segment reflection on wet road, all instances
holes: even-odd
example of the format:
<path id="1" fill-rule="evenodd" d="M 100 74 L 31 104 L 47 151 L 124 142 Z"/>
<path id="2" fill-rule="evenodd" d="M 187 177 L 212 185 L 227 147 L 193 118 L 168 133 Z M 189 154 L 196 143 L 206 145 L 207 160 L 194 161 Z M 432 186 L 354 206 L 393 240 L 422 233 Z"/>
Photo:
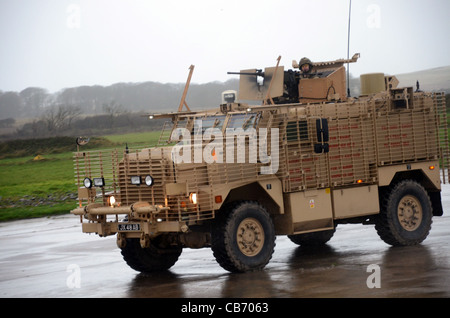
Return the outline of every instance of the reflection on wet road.
<path id="1" fill-rule="evenodd" d="M 409 247 L 391 247 L 380 240 L 373 226 L 353 225 L 338 226 L 335 236 L 325 247 L 311 249 L 299 247 L 285 237 L 277 237 L 275 252 L 269 264 L 263 271 L 240 274 L 231 274 L 222 269 L 216 262 L 210 249 L 185 249 L 177 262 L 168 272 L 148 275 L 139 274 L 125 264 L 115 243 L 115 237 L 103 238 L 82 233 L 77 217 L 67 216 L 4 223 L 0 223 L 0 297 L 189 297 L 235 298 L 322 297 L 450 297 L 450 187 L 445 185 L 443 194 L 444 216 L 433 220 L 433 226 L 429 236 L 421 245 Z"/>

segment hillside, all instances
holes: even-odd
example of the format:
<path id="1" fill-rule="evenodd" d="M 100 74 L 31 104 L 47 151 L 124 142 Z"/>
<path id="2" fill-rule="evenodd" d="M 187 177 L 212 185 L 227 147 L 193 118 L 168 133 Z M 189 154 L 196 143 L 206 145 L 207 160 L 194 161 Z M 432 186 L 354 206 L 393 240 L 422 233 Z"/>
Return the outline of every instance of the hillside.
<path id="1" fill-rule="evenodd" d="M 419 81 L 420 85 L 420 89 L 426 91 L 443 91 L 450 94 L 450 66 L 445 66 L 436 68 L 425 70 L 409 73 L 401 74 L 396 75 L 396 76 L 400 82 L 398 86 L 411 86 L 416 87 L 416 81 Z"/>
<path id="2" fill-rule="evenodd" d="M 184 83 L 173 84 L 175 83 L 144 82 L 140 83 L 119 83 L 108 86 L 83 86 L 64 89 L 51 95 L 46 89 L 34 87 L 27 88 L 20 92 L 0 92 L 0 120 L 11 118 L 35 118 L 41 116 L 52 108 L 63 106 L 67 108 L 76 108 L 78 113 L 85 115 L 107 114 L 112 109 L 123 112 L 143 112 L 177 110 L 185 85 Z M 222 91 L 231 89 L 238 90 L 238 80 L 234 78 L 224 82 L 213 82 L 202 84 L 191 83 L 186 101 L 191 108 L 207 108 L 214 107 L 220 104 Z"/>

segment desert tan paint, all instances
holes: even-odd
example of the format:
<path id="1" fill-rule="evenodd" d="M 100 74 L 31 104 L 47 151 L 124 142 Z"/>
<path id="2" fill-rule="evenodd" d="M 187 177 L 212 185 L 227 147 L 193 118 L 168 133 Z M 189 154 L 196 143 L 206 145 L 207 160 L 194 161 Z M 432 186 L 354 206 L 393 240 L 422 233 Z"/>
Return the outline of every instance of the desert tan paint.
<path id="1" fill-rule="evenodd" d="M 389 186 L 394 178 L 419 174 L 429 180 L 426 185 L 430 191 L 440 191 L 439 163 L 442 169 L 448 168 L 448 140 L 444 94 L 415 92 L 410 88 L 398 88 L 395 77 L 376 74 L 364 77 L 364 94 L 356 98 L 347 96 L 344 63 L 357 61 L 358 54 L 353 59 L 314 63 L 317 73 L 309 78 L 300 78 L 298 86 L 298 100 L 293 103 L 274 104 L 284 93 L 283 79 L 284 67 L 267 68 L 265 72 L 275 80 L 258 88 L 256 80 L 242 75 L 240 96 L 261 101 L 270 95 L 261 105 L 250 105 L 238 102 L 226 104 L 210 111 L 180 111 L 185 103 L 185 93 L 178 112 L 151 117 L 170 118 L 172 123 L 165 125 L 157 148 L 77 152 L 74 157 L 76 182 L 79 188 L 79 206 L 71 212 L 80 216 L 83 232 L 94 233 L 104 236 L 120 233 L 121 240 L 125 237 L 157 236 L 163 233 L 188 233 L 195 230 L 195 225 L 201 225 L 214 220 L 224 206 L 233 201 L 251 200 L 260 202 L 272 216 L 277 234 L 290 234 L 332 229 L 336 221 L 377 214 L 379 210 L 379 187 Z M 172 147 L 177 141 L 170 138 L 172 132 L 179 128 L 194 129 L 196 120 L 208 121 L 224 133 L 238 119 L 257 131 L 262 128 L 279 133 L 279 155 L 276 172 L 270 175 L 261 174 L 261 168 L 268 164 L 260 162 L 213 162 L 173 163 Z M 85 189 L 82 180 L 86 178 L 105 178 L 105 187 Z M 120 224 L 129 222 L 140 224 L 139 230 L 120 231 Z M 234 156 L 243 151 L 248 158 L 252 150 L 247 142 L 245 149 L 235 149 Z M 140 176 L 141 185 L 130 184 L 131 176 Z M 147 175 L 152 176 L 153 184 L 147 187 L 143 182 Z M 117 200 L 112 206 L 109 201 L 111 194 Z M 192 159 L 196 151 L 192 148 Z M 245 72 L 256 72 L 252 69 Z"/>

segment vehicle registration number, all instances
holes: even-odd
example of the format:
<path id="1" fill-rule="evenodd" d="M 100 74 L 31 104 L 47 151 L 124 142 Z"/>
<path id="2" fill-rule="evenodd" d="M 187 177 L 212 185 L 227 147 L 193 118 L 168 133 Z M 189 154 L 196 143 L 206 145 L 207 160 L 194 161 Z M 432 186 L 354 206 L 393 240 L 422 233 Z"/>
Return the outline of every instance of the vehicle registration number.
<path id="1" fill-rule="evenodd" d="M 132 223 L 128 224 L 118 224 L 118 231 L 140 231 L 140 224 L 138 223 Z"/>

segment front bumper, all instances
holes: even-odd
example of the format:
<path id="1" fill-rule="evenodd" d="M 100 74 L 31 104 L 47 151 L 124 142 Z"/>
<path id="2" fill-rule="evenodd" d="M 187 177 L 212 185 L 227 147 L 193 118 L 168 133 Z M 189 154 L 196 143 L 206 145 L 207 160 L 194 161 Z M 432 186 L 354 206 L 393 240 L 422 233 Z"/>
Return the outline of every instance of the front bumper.
<path id="1" fill-rule="evenodd" d="M 154 237 L 162 233 L 175 232 L 186 232 L 188 228 L 187 224 L 188 220 L 184 221 L 168 221 L 164 219 L 164 214 L 169 211 L 169 207 L 165 207 L 156 205 L 151 205 L 147 203 L 136 203 L 129 206 L 111 207 L 102 205 L 97 203 L 93 203 L 86 206 L 77 208 L 71 211 L 71 214 L 78 215 L 82 224 L 82 231 L 85 233 L 95 233 L 101 236 L 106 236 L 113 235 L 117 233 L 122 233 L 128 238 L 138 238 L 145 236 Z M 119 221 L 119 215 L 125 215 L 129 221 Z M 107 216 L 115 216 L 115 220 L 108 220 Z"/>

